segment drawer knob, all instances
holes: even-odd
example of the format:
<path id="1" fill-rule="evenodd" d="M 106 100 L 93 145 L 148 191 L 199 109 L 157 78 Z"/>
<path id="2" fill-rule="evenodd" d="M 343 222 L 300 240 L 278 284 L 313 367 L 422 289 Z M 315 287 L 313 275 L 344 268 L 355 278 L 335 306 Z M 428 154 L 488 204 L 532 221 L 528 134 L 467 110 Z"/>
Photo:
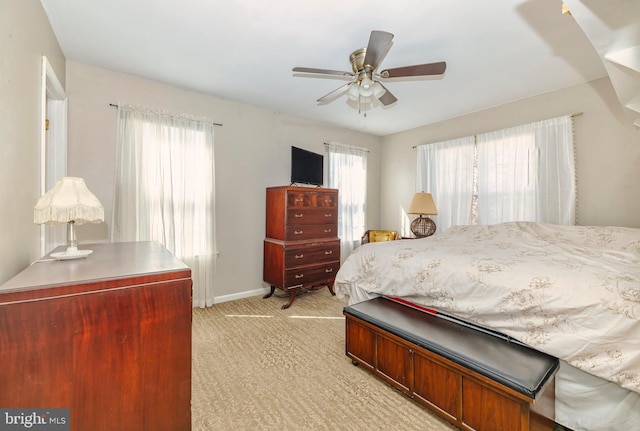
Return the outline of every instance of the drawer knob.
<path id="1" fill-rule="evenodd" d="M 332 254 L 332 250 L 327 250 L 329 251 L 325 251 L 325 255 L 330 255 Z"/>
<path id="2" fill-rule="evenodd" d="M 305 215 L 303 214 L 297 214 L 297 213 L 293 216 L 296 218 L 301 218 Z"/>
<path id="3" fill-rule="evenodd" d="M 296 258 L 294 259 L 300 259 L 304 257 L 304 254 L 299 254 L 301 255 L 297 255 L 293 256 Z"/>
<path id="4" fill-rule="evenodd" d="M 327 268 L 329 269 L 325 269 L 325 273 L 331 273 L 333 272 L 333 268 Z"/>
<path id="5" fill-rule="evenodd" d="M 295 277 L 296 279 L 300 279 L 304 277 L 304 274 L 296 274 Z"/>
<path id="6" fill-rule="evenodd" d="M 332 232 L 332 229 L 328 228 L 330 229 L 324 229 L 324 233 L 328 233 Z"/>
<path id="7" fill-rule="evenodd" d="M 328 217 L 332 217 L 332 213 L 325 213 L 325 217 L 330 218 Z"/>
<path id="8" fill-rule="evenodd" d="M 303 231 L 299 230 L 301 231 L 296 231 L 298 230 L 294 231 L 295 236 L 296 235 L 300 235 L 303 234 Z"/>

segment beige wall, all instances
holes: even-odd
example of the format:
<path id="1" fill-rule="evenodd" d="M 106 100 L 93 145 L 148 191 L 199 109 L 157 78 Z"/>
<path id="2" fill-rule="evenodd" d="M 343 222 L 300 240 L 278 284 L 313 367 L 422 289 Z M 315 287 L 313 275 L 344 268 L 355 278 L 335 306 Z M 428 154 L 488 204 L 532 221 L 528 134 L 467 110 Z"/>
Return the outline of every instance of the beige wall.
<path id="1" fill-rule="evenodd" d="M 2 0 L 0 6 L 0 203 L 0 284 L 25 268 L 40 255 L 40 228 L 33 223 L 33 209 L 40 195 L 40 155 L 42 80 L 42 55 L 47 57 L 60 81 L 64 84 L 65 74 L 65 60 L 39 0 Z"/>
<path id="2" fill-rule="evenodd" d="M 592 82 L 485 110 L 465 116 L 387 136 L 383 140 L 382 161 L 382 175 L 381 222 L 384 227 L 390 229 L 406 229 L 407 219 L 403 215 L 415 190 L 416 152 L 414 146 L 501 129 L 553 117 L 580 112 L 585 113 L 574 118 L 575 131 L 578 198 L 578 225 L 612 225 L 632 227 L 640 227 L 640 133 L 625 115 L 608 78 Z"/>
<path id="3" fill-rule="evenodd" d="M 230 299 L 263 289 L 262 268 L 266 187 L 289 184 L 290 178 L 290 147 L 293 145 L 324 154 L 324 142 L 332 141 L 369 148 L 368 221 L 373 227 L 379 225 L 380 189 L 380 138 L 205 95 L 152 81 L 72 62 L 67 62 L 67 92 L 69 103 L 69 174 L 85 178 L 87 184 L 104 205 L 107 223 L 100 226 L 83 225 L 78 227 L 79 242 L 108 240 L 113 194 L 114 157 L 117 121 L 117 111 L 110 103 L 139 105 L 175 113 L 182 113 L 206 117 L 224 126 L 215 128 L 216 210 L 217 244 L 219 253 L 215 278 L 215 295 L 217 300 Z"/>

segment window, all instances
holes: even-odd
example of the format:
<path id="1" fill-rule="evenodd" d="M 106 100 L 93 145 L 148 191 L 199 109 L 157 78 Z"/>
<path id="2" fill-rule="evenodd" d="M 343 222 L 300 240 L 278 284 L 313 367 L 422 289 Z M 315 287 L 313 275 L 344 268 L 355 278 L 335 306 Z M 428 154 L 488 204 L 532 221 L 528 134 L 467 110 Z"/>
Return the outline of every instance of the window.
<path id="1" fill-rule="evenodd" d="M 439 214 L 432 217 L 436 223 L 438 233 L 449 227 L 455 225 L 472 224 L 472 206 L 476 173 L 475 168 L 475 145 L 473 136 L 418 147 L 417 190 L 432 193 Z"/>
<path id="2" fill-rule="evenodd" d="M 179 116 L 120 105 L 118 109 L 118 137 L 117 144 L 115 197 L 112 230 L 112 241 L 158 241 L 176 256 L 185 262 L 192 270 L 194 306 L 205 307 L 213 304 L 213 275 L 215 260 L 213 123 L 208 121 L 185 116 Z"/>
<path id="3" fill-rule="evenodd" d="M 338 222 L 338 234 L 341 240 L 341 259 L 344 260 L 359 244 L 361 237 L 365 231 L 367 168 L 367 150 L 336 144 L 327 144 L 328 166 L 328 187 L 339 189 Z"/>
<path id="4" fill-rule="evenodd" d="M 558 224 L 575 224 L 575 175 L 572 120 L 570 115 L 517 127 L 449 141 L 418 146 L 417 189 L 433 193 L 439 215 L 435 217 L 439 232 L 458 224 L 491 224 L 509 221 L 535 221 Z"/>
<path id="5" fill-rule="evenodd" d="M 478 136 L 476 148 L 476 189 L 477 209 L 475 221 L 479 224 L 491 224 L 508 221 L 534 221 L 538 220 L 537 207 L 537 195 L 538 173 L 537 158 L 534 133 L 524 131 L 520 133 L 509 133 L 497 132 Z"/>
<path id="6" fill-rule="evenodd" d="M 205 195 L 207 188 L 201 185 L 212 182 L 208 175 L 210 168 L 205 161 L 212 159 L 211 150 L 207 144 L 204 131 L 192 129 L 181 130 L 177 127 L 168 125 L 165 132 L 159 136 L 155 133 L 156 124 L 146 121 L 142 124 L 142 134 L 141 138 L 144 143 L 144 155 L 141 159 L 139 174 L 141 193 L 146 199 L 149 210 L 144 216 L 144 222 L 139 229 L 147 229 L 144 235 L 153 240 L 172 245 L 173 251 L 177 256 L 183 256 L 187 253 L 197 256 L 207 254 L 209 247 L 206 232 L 206 223 L 207 212 L 211 211 L 209 198 Z M 170 240 L 179 236 L 183 236 L 182 240 Z"/>

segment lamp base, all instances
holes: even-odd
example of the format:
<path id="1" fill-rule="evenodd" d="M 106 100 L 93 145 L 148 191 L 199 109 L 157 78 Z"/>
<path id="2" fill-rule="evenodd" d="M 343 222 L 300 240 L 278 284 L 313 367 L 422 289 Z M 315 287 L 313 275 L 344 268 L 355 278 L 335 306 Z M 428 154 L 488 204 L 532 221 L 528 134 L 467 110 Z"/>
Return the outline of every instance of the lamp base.
<path id="1" fill-rule="evenodd" d="M 69 247 L 63 252 L 51 253 L 51 257 L 55 258 L 57 260 L 71 260 L 76 259 L 85 258 L 92 253 L 92 250 L 78 250 L 77 247 Z"/>
<path id="2" fill-rule="evenodd" d="M 428 217 L 425 217 L 421 216 L 413 220 L 410 226 L 411 232 L 418 238 L 422 238 L 430 236 L 434 234 L 436 229 L 436 225 L 434 221 Z"/>

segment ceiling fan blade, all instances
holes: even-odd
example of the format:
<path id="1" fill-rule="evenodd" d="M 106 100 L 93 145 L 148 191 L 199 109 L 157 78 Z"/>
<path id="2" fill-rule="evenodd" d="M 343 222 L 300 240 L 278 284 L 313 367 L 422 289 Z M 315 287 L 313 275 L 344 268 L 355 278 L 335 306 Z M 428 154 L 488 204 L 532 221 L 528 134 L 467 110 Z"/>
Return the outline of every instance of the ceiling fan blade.
<path id="1" fill-rule="evenodd" d="M 377 68 L 387 54 L 391 47 L 393 42 L 392 42 L 394 35 L 388 32 L 374 30 L 371 33 L 364 61 L 364 65 L 370 65 L 373 69 Z"/>
<path id="2" fill-rule="evenodd" d="M 334 100 L 338 97 L 345 93 L 350 85 L 354 84 L 354 82 L 350 82 L 350 83 L 345 84 L 325 95 L 318 99 L 317 100 L 318 103 L 326 103 L 330 102 Z"/>
<path id="3" fill-rule="evenodd" d="M 438 62 L 436 63 L 432 63 L 388 69 L 381 72 L 379 75 L 384 78 L 406 77 L 415 76 L 419 76 L 440 75 L 444 73 L 446 69 L 446 62 Z"/>
<path id="4" fill-rule="evenodd" d="M 380 83 L 378 82 L 379 83 L 381 87 L 385 89 L 385 93 L 380 97 L 378 99 L 385 107 L 394 103 L 398 100 L 393 94 L 389 92 L 389 90 Z"/>
<path id="5" fill-rule="evenodd" d="M 322 74 L 327 75 L 350 76 L 354 76 L 353 72 L 324 69 L 313 68 L 301 67 L 295 67 L 291 70 L 294 72 L 307 73 Z"/>

